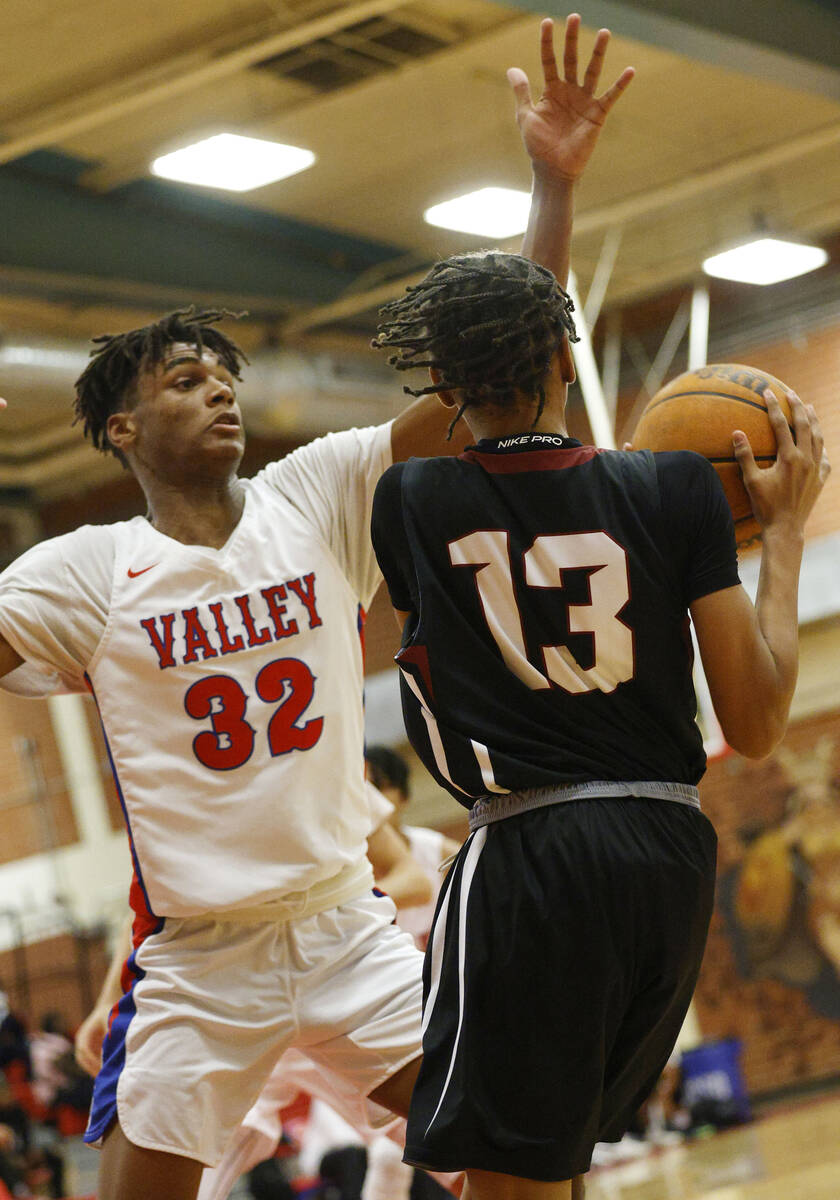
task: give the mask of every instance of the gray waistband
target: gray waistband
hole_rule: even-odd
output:
[[[699,793],[697,788],[691,785],[661,781],[588,781],[584,783],[543,788],[535,788],[504,794],[495,794],[476,801],[469,813],[469,826],[472,830],[529,810],[565,802],[589,798],[634,797],[666,800],[688,805],[700,809]]]

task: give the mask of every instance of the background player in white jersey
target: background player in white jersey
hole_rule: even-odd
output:
[[[78,384],[77,411],[94,446],[126,462],[146,494],[148,516],[108,526],[86,527],[33,548],[0,576],[0,677],[5,687],[27,694],[89,689],[97,701],[128,827],[133,859],[134,950],[123,973],[124,994],[108,1032],[87,1138],[103,1145],[99,1200],[193,1200],[203,1164],[214,1164],[284,1047],[295,1044],[377,1102],[404,1113],[418,1068],[420,991],[416,947],[392,924],[393,904],[371,893],[362,774],[362,663],[356,628],[357,607],[369,603],[379,578],[367,531],[373,488],[390,461],[440,449],[442,425],[434,403],[415,404],[389,425],[323,437],[247,480],[237,476],[245,442],[235,388],[243,358],[211,314],[175,314],[141,330],[102,339]],[[523,248],[552,267],[568,258],[573,192],[610,107],[631,78],[627,71],[599,101],[594,96],[608,34],[601,32],[582,87],[576,83],[578,17],[567,22],[565,81],[558,78],[548,22],[541,37],[546,86],[526,142],[535,172],[532,213]],[[522,79],[513,75],[521,111]]]
[[[410,775],[408,765],[404,757],[391,747],[383,745],[367,745],[365,751],[366,772],[369,780],[391,803],[392,811],[389,820],[408,850],[414,863],[423,868],[430,884],[430,896],[424,904],[397,900],[399,927],[412,934],[419,948],[425,949],[443,877],[441,870],[444,863],[458,852],[461,844],[436,829],[425,826],[413,826],[403,822],[403,813],[410,799]]]
[[[464,416],[477,443],[456,459],[417,459],[389,468],[376,488],[372,536],[404,632],[399,653],[405,722],[413,746],[437,780],[470,810],[471,834],[446,880],[426,955],[423,1059],[408,1122],[406,1159],[431,1169],[466,1169],[471,1200],[562,1200],[577,1192],[597,1140],[617,1141],[657,1080],[673,1047],[699,971],[714,894],[715,834],[700,810],[697,789],[705,764],[691,679],[690,610],[717,715],[729,745],[751,757],[767,755],[783,734],[797,673],[797,590],[805,523],[829,470],[816,414],[791,393],[792,433],[770,392],[767,406],[778,444],[777,462],[760,471],[743,433],[733,433],[734,449],[764,537],[756,608],[739,583],[732,517],[713,466],[698,455],[603,452],[568,437],[565,414],[567,386],[573,379],[571,302],[550,272],[519,256],[488,252],[445,259],[406,296],[386,307],[378,340],[404,368],[422,360],[445,406]]]

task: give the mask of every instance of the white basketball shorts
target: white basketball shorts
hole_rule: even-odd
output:
[[[130,984],[111,1016],[85,1140],[98,1146],[116,1116],[127,1138],[138,1146],[179,1154],[213,1166],[257,1096],[283,1050],[294,1044],[365,1097],[420,1053],[423,956],[409,936],[393,924],[396,909],[389,897],[370,890],[361,897],[312,915],[290,920],[242,921],[236,914],[161,920],[128,959],[123,979]]]

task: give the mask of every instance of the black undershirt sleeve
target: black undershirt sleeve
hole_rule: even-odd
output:
[[[680,567],[679,574],[685,587],[684,601],[686,605],[707,594],[737,585],[739,581],[734,525],[726,497],[714,466],[702,456],[690,451],[658,453],[654,455],[663,514],[674,557]]]

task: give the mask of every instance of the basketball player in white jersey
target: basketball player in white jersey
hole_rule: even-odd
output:
[[[367,532],[376,480],[393,460],[441,452],[444,423],[437,400],[424,398],[387,425],[322,437],[248,479],[237,477],[245,440],[236,393],[242,353],[215,325],[223,314],[187,312],[122,335],[102,338],[77,386],[77,416],[95,447],[120,457],[146,494],[147,516],[111,525],[87,526],[34,547],[0,576],[0,681],[24,696],[88,690],[97,702],[129,832],[133,863],[134,950],[122,975],[124,993],[109,1026],[86,1139],[102,1147],[99,1200],[194,1200],[203,1166],[215,1164],[283,1049],[296,1044],[375,1102],[404,1115],[419,1066],[421,985],[420,952],[393,923],[393,903],[371,891],[362,767],[362,659],[356,628],[358,606],[368,607],[380,577]],[[511,72],[520,125],[534,171],[533,204],[522,250],[563,278],[567,274],[573,193],[608,112],[633,75],[628,69],[600,99],[595,97],[608,35],[601,31],[582,84],[577,83],[578,16],[567,21],[563,80],[557,75],[550,21],[542,26],[543,97],[533,106],[523,72]]]
[[[387,1200],[400,1200],[391,1185],[394,1176],[407,1174],[409,1185],[414,1170],[401,1164],[405,1122],[377,1106],[370,1104],[338,1076],[318,1066],[302,1052],[292,1048],[282,1054],[257,1099],[227,1146],[217,1167],[204,1169],[197,1200],[224,1200],[239,1177],[274,1153],[283,1132],[279,1112],[293,1102],[300,1091],[308,1093],[318,1105],[329,1106],[344,1127],[351,1127],[355,1135],[368,1144],[385,1137],[394,1153],[378,1156],[378,1174],[388,1176]],[[366,784],[371,829],[366,846],[377,887],[410,913],[432,908],[441,876],[430,881],[428,869],[414,861],[407,845],[392,826],[393,805],[374,785]],[[101,1053],[112,1010],[122,996],[121,977],[123,966],[131,952],[131,918],[120,931],[96,1004],[77,1032],[74,1052],[79,1065],[95,1078],[101,1067]],[[398,1167],[390,1165],[395,1156]]]

